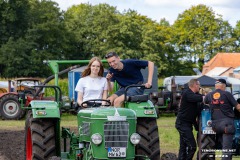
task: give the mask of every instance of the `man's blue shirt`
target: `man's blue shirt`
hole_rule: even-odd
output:
[[[116,80],[119,85],[123,87],[130,86],[128,85],[136,84],[139,82],[143,82],[143,77],[141,71],[141,69],[145,69],[148,65],[148,61],[142,60],[128,59],[120,61],[123,63],[123,69],[120,71],[117,70],[112,68],[109,69],[110,73],[113,73],[113,76],[111,80],[113,82]]]

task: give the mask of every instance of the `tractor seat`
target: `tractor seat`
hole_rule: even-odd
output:
[[[129,102],[139,102],[137,103],[143,102],[147,102],[149,100],[149,96],[147,95],[136,95],[134,96],[129,96],[127,100]]]

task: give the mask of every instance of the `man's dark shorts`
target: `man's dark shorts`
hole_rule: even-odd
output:
[[[144,93],[144,89],[141,87],[133,87],[129,88],[127,92],[127,96],[142,95]],[[124,87],[120,88],[117,92],[114,93],[118,96],[120,96],[124,94],[125,92],[125,88]]]

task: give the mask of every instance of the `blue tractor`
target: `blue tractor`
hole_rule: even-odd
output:
[[[212,129],[211,123],[212,125],[211,116],[211,111],[208,106],[204,106],[201,112],[201,114],[199,119],[199,123],[198,142],[199,150],[198,154],[199,160],[213,160],[217,157],[221,157],[222,156],[218,151],[218,145],[216,142],[216,134]],[[234,110],[235,114],[235,118],[234,122],[236,131],[233,140],[233,149],[232,151],[234,156],[240,155],[240,113],[236,110]],[[240,99],[238,99],[238,102],[240,102]]]

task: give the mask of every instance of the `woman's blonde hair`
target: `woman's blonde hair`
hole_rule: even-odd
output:
[[[82,73],[82,77],[85,77],[91,74],[91,66],[94,61],[98,61],[100,64],[100,69],[98,75],[99,76],[103,77],[103,74],[104,70],[103,65],[100,58],[96,57],[93,57],[89,62],[88,66],[87,67]]]
[[[201,88],[199,92],[200,94],[205,95],[206,95],[210,92],[212,92],[212,89],[210,88]]]

